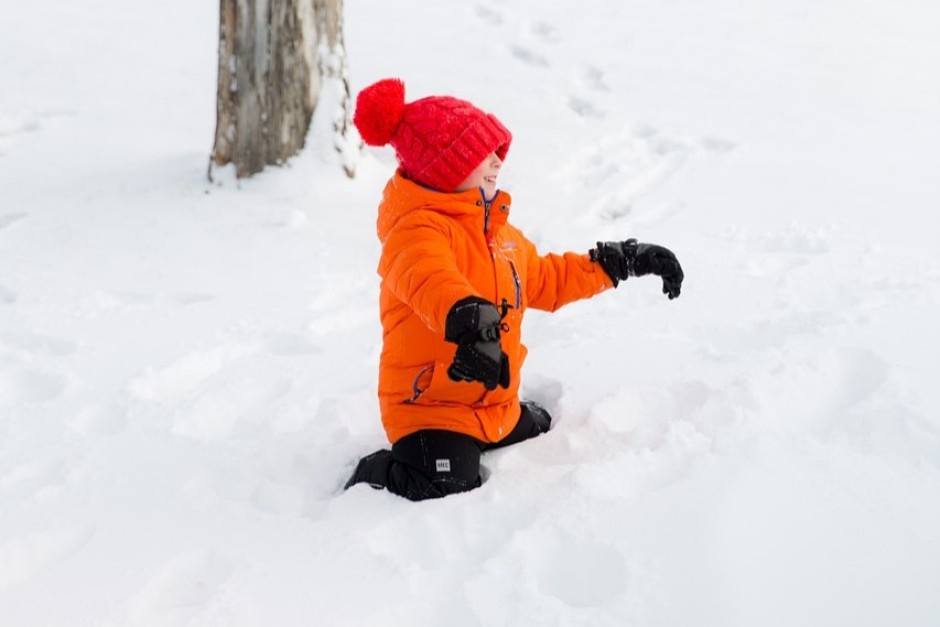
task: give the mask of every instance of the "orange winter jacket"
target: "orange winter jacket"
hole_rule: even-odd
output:
[[[519,337],[526,308],[553,311],[574,300],[590,297],[613,286],[606,273],[585,254],[539,255],[534,245],[507,222],[511,200],[508,194],[500,191],[487,208],[478,189],[457,193],[439,193],[416,184],[398,173],[387,183],[379,209],[377,232],[383,246],[378,271],[381,277],[380,306],[383,340],[379,376],[379,398],[383,424],[391,443],[422,429],[441,429],[464,433],[485,442],[497,442],[509,434],[519,420],[519,373],[527,352]],[[455,302],[471,295],[510,305],[501,339],[502,349],[508,356],[511,372],[511,387],[487,391],[482,383],[453,382],[447,374],[457,346],[444,340],[445,317]]]

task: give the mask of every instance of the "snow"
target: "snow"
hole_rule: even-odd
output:
[[[205,179],[215,120],[217,3],[90,3],[5,3],[0,31],[0,613],[3,625],[509,625],[932,626],[940,623],[940,413],[935,322],[940,306],[940,263],[936,243],[940,141],[940,5],[926,0],[751,2],[720,0],[545,2],[522,0],[348,2],[346,20],[349,75],[355,90],[387,75],[404,78],[410,99],[441,92],[458,95],[496,113],[515,136],[500,184],[514,195],[513,221],[544,250],[586,250],[597,240],[637,238],[675,249],[688,276],[680,300],[669,302],[647,278],[549,315],[529,312],[524,394],[547,405],[557,419],[551,433],[486,457],[483,489],[433,502],[414,503],[362,486],[340,490],[358,457],[384,445],[375,393],[381,334],[377,318],[375,205],[394,164],[391,150],[366,150],[351,181],[333,150],[331,96],[322,100],[307,149],[285,166],[238,183],[225,168]]]

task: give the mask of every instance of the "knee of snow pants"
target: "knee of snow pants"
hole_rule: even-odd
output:
[[[537,436],[549,430],[552,418],[544,408],[533,402],[523,402],[520,418],[512,432],[500,442],[487,444],[467,435],[444,430],[422,430],[402,438],[393,445],[391,450],[381,450],[363,458],[359,463],[352,477],[346,485],[347,489],[357,483],[367,483],[376,488],[384,487],[393,493],[415,501],[441,497],[474,489],[482,484],[480,473],[480,459],[482,451],[508,446]]]
[[[444,430],[423,430],[403,437],[392,446],[393,461],[389,473],[388,490],[411,500],[421,500],[441,497],[473,489],[481,485],[480,466],[481,443],[471,436]]]

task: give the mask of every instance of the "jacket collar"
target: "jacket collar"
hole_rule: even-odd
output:
[[[481,225],[481,230],[486,225],[486,233],[489,238],[507,221],[511,203],[511,196],[506,192],[498,191],[487,207],[481,190],[471,190],[454,193],[445,193],[424,187],[404,177],[399,169],[388,182],[383,192],[383,197],[378,209],[377,230],[380,241],[384,241],[393,227],[406,215],[417,210],[428,210],[461,221],[475,221]]]

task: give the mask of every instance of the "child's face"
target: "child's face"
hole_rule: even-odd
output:
[[[496,192],[496,181],[502,162],[495,152],[489,154],[466,179],[457,187],[456,192],[461,192],[473,189],[482,188],[487,198],[492,198]]]

